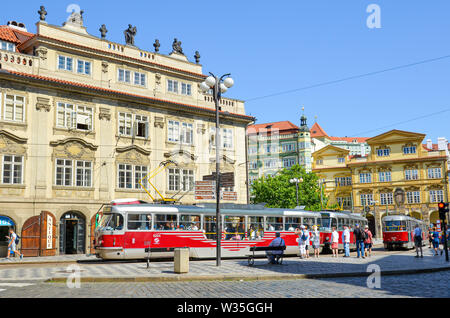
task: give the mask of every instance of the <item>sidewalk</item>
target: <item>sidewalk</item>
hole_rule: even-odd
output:
[[[99,260],[95,255],[81,254],[77,255],[63,255],[47,257],[24,257],[21,261],[19,257],[10,258],[8,261],[6,258],[0,258],[0,269],[2,265],[26,264],[28,265],[35,264],[42,264],[65,263],[71,263],[79,261],[91,260]]]
[[[445,262],[445,256],[432,256],[428,249],[424,249],[424,258],[414,258],[414,251],[405,251],[393,253],[383,253],[364,259],[358,259],[354,255],[350,258],[333,258],[329,255],[322,256],[318,259],[313,258],[302,260],[295,258],[286,258],[282,265],[268,265],[266,259],[256,259],[254,267],[249,267],[246,260],[222,260],[222,267],[216,267],[215,261],[196,261],[190,262],[190,270],[188,274],[175,274],[173,262],[152,262],[148,270],[146,262],[134,263],[105,263],[91,265],[77,264],[48,266],[12,267],[0,267],[0,281],[26,281],[35,280],[57,282],[66,282],[67,278],[74,276],[73,270],[77,269],[81,278],[81,282],[141,282],[186,281],[239,280],[268,280],[291,279],[348,277],[353,276],[367,276],[372,274],[372,270],[368,270],[368,266],[372,264],[378,265],[382,275],[396,275],[450,270],[450,263]]]

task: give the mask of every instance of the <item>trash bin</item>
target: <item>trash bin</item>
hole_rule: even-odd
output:
[[[174,252],[174,272],[179,274],[184,273],[188,273],[189,271],[189,248],[176,248]]]

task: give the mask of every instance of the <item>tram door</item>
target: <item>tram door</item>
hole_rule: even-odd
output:
[[[85,221],[83,216],[74,212],[70,212],[63,215],[61,219],[60,228],[60,254],[81,254],[85,253]]]

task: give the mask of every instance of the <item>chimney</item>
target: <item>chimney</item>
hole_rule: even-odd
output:
[[[432,150],[433,146],[432,148],[432,141],[433,140],[429,139],[427,141],[427,148],[431,150]]]
[[[27,30],[25,24],[19,22],[13,21],[8,21],[7,23],[7,27],[8,26],[15,29],[27,32]]]
[[[441,150],[445,151],[447,156],[449,155],[448,144],[448,140],[444,137],[439,137],[438,140],[438,148],[441,152]]]

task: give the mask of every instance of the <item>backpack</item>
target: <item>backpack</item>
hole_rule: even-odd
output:
[[[301,240],[304,241],[308,240],[307,239],[307,237],[305,233],[303,231],[302,237],[301,235]]]
[[[364,240],[368,239],[368,234],[364,231],[366,230],[360,229],[361,235],[361,239]]]
[[[16,234],[15,244],[18,245],[20,240],[20,239],[19,235]]]

